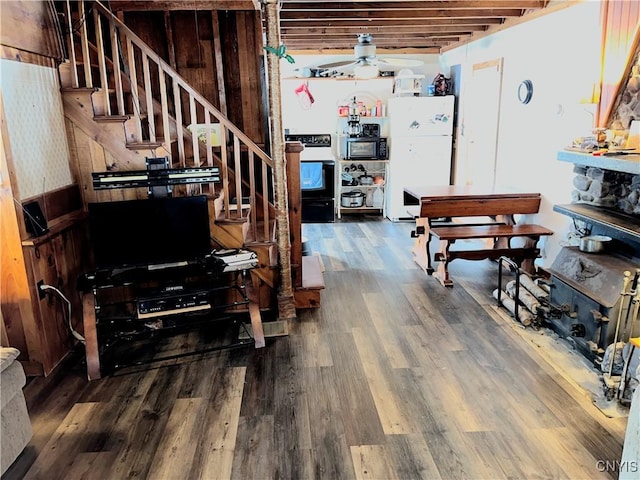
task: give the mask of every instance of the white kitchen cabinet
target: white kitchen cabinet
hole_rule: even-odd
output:
[[[361,159],[357,160],[339,160],[340,172],[337,176],[337,195],[336,202],[338,220],[342,214],[357,213],[377,213],[384,214],[385,204],[385,191],[388,175],[388,160],[370,159]],[[381,177],[381,183],[368,184],[367,177]]]

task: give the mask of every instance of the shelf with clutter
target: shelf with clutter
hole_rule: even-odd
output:
[[[386,106],[381,98],[376,98],[370,95],[364,95],[354,95],[349,98],[339,101],[338,106],[338,117],[348,117],[351,115],[358,115],[361,117],[365,117],[382,118],[386,117]]]
[[[388,160],[374,159],[361,159],[356,161],[344,160],[339,161],[341,172],[338,185],[339,199],[337,203],[337,216],[339,220],[343,213],[361,213],[365,211],[374,211],[381,214],[384,209],[384,191],[388,173]]]
[[[394,79],[393,92],[394,96],[420,96],[422,93],[422,84],[425,77],[424,75],[414,74],[412,70],[408,69],[402,69]]]
[[[360,92],[337,102],[337,115],[336,134],[340,136],[358,137],[381,136],[386,136],[388,127],[385,122],[386,118],[386,104],[382,99],[366,93]],[[373,125],[374,132],[365,132],[366,124]]]

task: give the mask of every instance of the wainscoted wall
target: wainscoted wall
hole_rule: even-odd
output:
[[[69,155],[57,71],[49,67],[1,59],[0,64],[1,73],[0,84],[2,89],[7,125],[17,184],[14,194],[20,200],[41,195],[46,192],[70,185],[73,181],[69,163]]]
[[[76,288],[77,276],[87,268],[88,251],[87,234],[80,194],[71,169],[57,66],[63,55],[52,1],[15,1],[0,3],[0,131],[0,342],[18,348],[21,353],[19,358],[28,375],[46,375],[63,359],[76,342],[69,332],[69,322],[81,330],[81,307]],[[22,205],[36,200],[46,217],[49,232],[33,239],[26,230]],[[39,282],[55,287],[71,301],[71,319],[65,302],[51,294],[40,297],[37,286]]]

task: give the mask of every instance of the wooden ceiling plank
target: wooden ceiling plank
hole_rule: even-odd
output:
[[[461,25],[500,25],[504,22],[501,18],[481,19],[475,19],[469,22],[457,22],[451,19],[441,19],[436,21],[419,19],[377,19],[364,22],[362,19],[341,19],[337,18],[328,20],[281,21],[281,29],[290,28],[336,28],[344,27],[365,29],[371,27],[375,27],[396,26],[400,27],[405,26],[419,26],[423,27],[434,26]]]
[[[497,9],[502,8],[523,10],[524,9],[535,9],[544,7],[544,2],[537,0],[530,0],[518,1],[514,0],[486,1],[428,1],[411,0],[407,1],[374,2],[368,1],[356,2],[352,1],[348,2],[301,2],[295,1],[282,3],[281,11],[321,11],[334,10],[338,11],[351,10],[364,10],[368,11],[381,10],[401,10],[406,9],[445,10],[468,9]]]
[[[384,11],[360,11],[354,10],[332,11],[313,12],[307,11],[297,11],[291,12],[284,10],[281,11],[281,21],[294,20],[310,20],[314,21],[321,20],[346,19],[413,19],[462,18],[495,18],[518,17],[522,15],[523,11],[519,9],[479,9],[457,10],[448,11],[444,10],[416,10]]]
[[[483,25],[434,27],[428,26],[418,26],[390,25],[392,26],[364,27],[359,27],[355,29],[352,27],[339,27],[305,28],[301,27],[281,28],[281,36],[317,34],[333,36],[336,35],[349,35],[354,39],[358,33],[369,33],[374,35],[374,41],[378,34],[382,32],[391,31],[403,34],[423,34],[446,33],[465,33],[477,31],[484,31],[487,27]]]
[[[376,45],[384,46],[390,44],[391,46],[400,44],[408,46],[438,46],[445,41],[456,41],[462,37],[459,35],[455,35],[444,37],[439,37],[434,39],[410,37],[393,37],[390,33],[389,36],[376,40]],[[322,36],[311,36],[306,39],[288,39],[286,44],[290,49],[293,45],[303,43],[316,46],[316,48],[324,40]],[[347,48],[354,43],[352,39],[332,39],[332,45],[342,45]]]
[[[194,10],[260,10],[260,0],[183,0],[179,1],[161,0],[110,0],[109,5],[113,11],[138,11],[171,10],[181,10],[185,11]]]
[[[404,53],[415,53],[422,54],[439,53],[443,45],[456,42],[452,40],[451,42],[446,42],[426,46],[422,43],[411,45],[406,45],[398,48],[397,43],[391,42],[380,47],[377,54],[378,57],[395,54]],[[322,51],[324,52],[330,48],[320,48],[318,43],[310,43],[296,43],[289,46],[287,52],[304,51]],[[353,53],[346,44],[337,44],[331,48],[337,54],[348,55]]]

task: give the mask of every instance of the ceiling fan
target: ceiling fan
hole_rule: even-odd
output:
[[[370,33],[358,34],[357,43],[354,47],[355,61],[342,61],[318,65],[315,67],[321,76],[337,76],[352,71],[357,78],[376,78],[382,69],[392,70],[395,68],[408,68],[417,67],[423,65],[422,61],[413,59],[391,58],[378,58],[376,55],[376,46]]]

